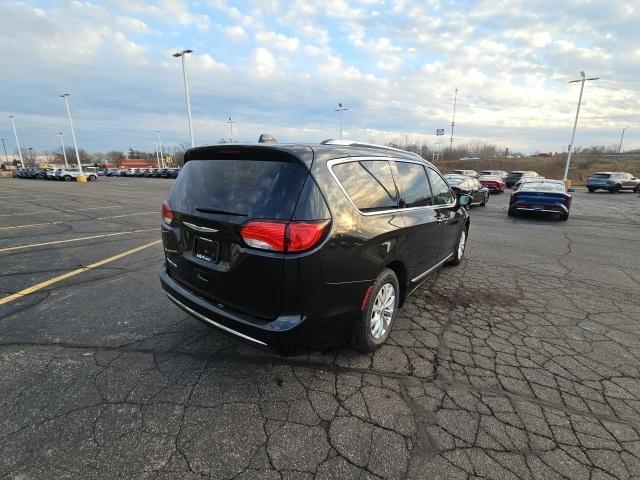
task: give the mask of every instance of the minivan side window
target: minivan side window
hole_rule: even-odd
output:
[[[431,185],[434,201],[434,205],[446,205],[455,203],[454,196],[444,179],[436,172],[432,168],[427,168],[428,174]]]
[[[397,161],[395,163],[397,174],[397,183],[401,193],[401,206],[407,208],[425,206],[429,206],[433,204],[430,185],[424,168],[421,164]]]
[[[353,203],[361,212],[372,212],[398,208],[398,197],[390,166],[387,160],[364,160],[362,161],[351,161],[334,165],[333,171],[338,180]]]

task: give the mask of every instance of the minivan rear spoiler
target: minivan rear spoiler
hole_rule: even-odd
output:
[[[309,169],[313,161],[313,151],[309,146],[294,144],[287,145],[262,143],[260,144],[224,144],[212,146],[195,147],[187,150],[184,156],[184,163],[193,160],[208,160],[243,159],[273,161],[290,161],[302,163]]]

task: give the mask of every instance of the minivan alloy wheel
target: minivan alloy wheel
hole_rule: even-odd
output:
[[[396,296],[394,286],[389,283],[385,283],[376,296],[372,310],[370,319],[371,333],[373,338],[378,339],[385,335],[388,329],[393,317],[395,306],[395,300]]]

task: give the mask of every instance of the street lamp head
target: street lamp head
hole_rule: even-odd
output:
[[[186,49],[185,51],[184,49],[182,53],[184,54],[188,53],[192,53],[194,51],[190,49]]]
[[[580,74],[582,77],[585,77],[585,72],[583,71],[581,71]]]
[[[11,119],[16,117],[13,116],[15,115],[9,115],[9,119],[10,117]]]
[[[61,94],[60,97],[62,98],[70,96],[70,94],[68,93],[63,93],[65,94]]]
[[[171,56],[176,57],[181,57],[182,55],[182,54],[178,52],[176,53],[175,53]]]

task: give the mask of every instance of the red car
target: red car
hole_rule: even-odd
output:
[[[505,188],[505,183],[503,179],[499,177],[495,176],[485,175],[481,175],[478,179],[481,184],[485,187],[489,189],[491,193],[502,193]]]

